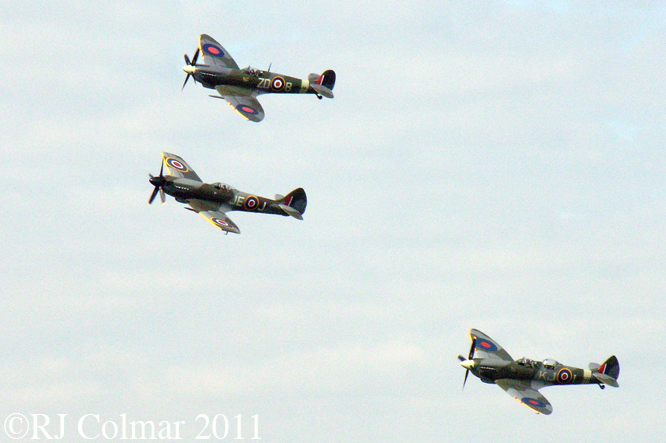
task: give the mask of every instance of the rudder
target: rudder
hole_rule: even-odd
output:
[[[307,204],[307,199],[305,191],[301,188],[297,188],[278,201],[278,204],[286,214],[284,215],[289,215],[302,221],[302,214],[305,212]]]
[[[326,87],[332,91],[334,88],[335,83],[336,79],[336,75],[334,71],[332,70],[325,70],[321,75],[317,81],[317,83],[321,85]]]
[[[609,376],[616,380],[618,379],[620,372],[620,367],[618,359],[614,355],[609,358],[599,367],[598,372]]]

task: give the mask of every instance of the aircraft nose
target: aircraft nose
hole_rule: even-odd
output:
[[[465,360],[460,363],[462,367],[466,368],[467,369],[471,369],[475,366],[475,362],[472,360]]]
[[[150,176],[149,181],[152,185],[157,186],[165,186],[167,182],[166,183],[166,179],[162,176],[154,177]]]
[[[195,73],[196,69],[196,67],[191,65],[186,65],[182,68],[183,70],[183,71],[191,75],[192,75]]]

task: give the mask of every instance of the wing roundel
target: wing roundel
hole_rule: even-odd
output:
[[[494,382],[515,399],[536,412],[541,414],[548,415],[552,413],[553,407],[546,398],[529,384],[529,382],[523,380],[501,379]]]
[[[240,234],[240,230],[236,224],[228,218],[224,212],[220,211],[208,210],[210,211],[202,211],[198,213],[206,219],[216,227],[226,232],[230,232]]]
[[[171,176],[179,177],[201,182],[202,181],[199,177],[185,161],[182,157],[170,153],[162,152],[164,164],[167,168]]]
[[[235,61],[223,47],[214,39],[206,34],[201,34],[199,40],[199,46],[204,59],[204,64],[211,66],[221,66],[233,69],[239,69],[239,67]]]
[[[475,353],[478,358],[489,359],[497,359],[508,362],[512,362],[513,360],[509,354],[494,340],[480,331],[475,329],[470,329],[470,337],[474,344]]]
[[[226,95],[222,97],[240,114],[248,120],[255,122],[260,122],[264,117],[265,113],[259,101],[254,96],[232,96]]]

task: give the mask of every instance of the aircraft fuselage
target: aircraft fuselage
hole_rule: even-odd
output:
[[[288,216],[278,205],[277,201],[237,190],[221,184],[209,184],[181,178],[173,179],[167,177],[167,183],[164,188],[165,193],[172,196],[178,201],[182,203],[189,203],[196,211],[205,210],[211,208],[216,208],[223,204],[230,211],[258,212]]]
[[[316,91],[310,86],[310,81],[266,71],[247,69],[233,69],[219,66],[197,65],[195,66],[187,66],[183,69],[192,75],[197,82],[210,89],[217,89],[221,95],[248,95],[254,91],[258,95],[269,93],[311,93],[315,95]]]
[[[519,360],[507,364],[501,363],[495,360],[481,359],[475,359],[474,364],[470,369],[472,373],[486,383],[495,383],[496,380],[506,379],[521,380],[533,380],[548,385],[594,384],[600,383],[592,377],[591,371],[569,366],[558,364],[554,367],[545,367],[544,362],[534,361],[523,362]]]

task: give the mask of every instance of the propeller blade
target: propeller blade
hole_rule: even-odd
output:
[[[161,189],[162,188],[155,187],[150,197],[148,204],[152,204],[152,203],[155,198],[157,194],[159,189]]]
[[[149,199],[149,204],[152,204],[158,192],[160,193],[160,197],[163,205],[165,202],[165,196],[164,187],[167,182],[163,175],[164,163],[163,161],[160,169],[160,173],[158,177],[154,177],[150,172],[149,175],[149,180],[151,184],[153,184],[154,188]]]
[[[472,360],[474,356],[475,348],[476,338],[472,337],[472,342],[468,356],[467,360]],[[467,368],[464,379],[462,389],[464,389],[470,370],[471,369]],[[466,360],[463,356],[459,355],[458,357],[461,362]]]
[[[184,88],[188,81],[191,75],[191,74],[188,73],[184,82],[182,86],[181,91],[185,89]]]
[[[191,62],[187,54],[184,54],[184,58],[186,65],[191,65]]]
[[[475,350],[475,346],[476,340],[473,340],[472,343],[469,354],[468,359],[468,360],[472,360],[474,355]]]
[[[197,48],[194,55],[192,60],[189,64],[193,66],[196,65],[197,59],[198,61],[199,52],[199,48]]]

